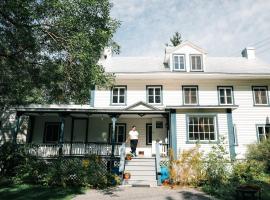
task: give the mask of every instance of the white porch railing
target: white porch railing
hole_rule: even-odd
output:
[[[157,152],[157,146],[159,149],[159,151],[158,151],[161,157],[165,157],[168,156],[168,145],[167,143],[163,143],[154,141],[152,141],[152,155],[155,155]],[[158,144],[160,145],[155,145]]]
[[[112,144],[108,143],[92,143],[74,142],[76,143],[50,144],[30,144],[28,150],[31,154],[41,157],[51,157],[56,156],[60,154],[60,148],[62,152],[62,155],[87,155],[94,154],[98,155],[105,156],[111,155],[112,151]],[[119,150],[120,144],[115,144],[115,151],[114,156],[119,156]]]

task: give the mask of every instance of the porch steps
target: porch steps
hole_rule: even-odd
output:
[[[128,161],[126,161],[125,166],[125,172],[129,172],[131,174],[131,178],[127,180],[123,180],[123,185],[137,187],[153,187],[157,186],[156,173],[155,158],[149,157],[150,158],[140,157],[134,157],[136,158],[132,158],[132,160]]]

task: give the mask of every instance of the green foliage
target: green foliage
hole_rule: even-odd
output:
[[[1,169],[0,184],[10,184],[12,179],[13,183],[20,184],[24,183],[48,186],[55,186],[59,187],[78,186],[78,187],[87,186],[95,188],[104,188],[115,185],[120,183],[119,176],[109,173],[102,163],[100,157],[93,155],[83,159],[81,158],[74,158],[56,157],[46,161],[26,153],[28,152],[27,146],[23,145],[18,146],[11,143],[6,143],[0,147],[0,153]]]
[[[24,147],[16,145],[10,142],[7,142],[0,146],[0,175],[9,177],[10,176],[14,176],[16,172],[16,166],[18,166],[25,162],[26,156],[26,152]]]
[[[218,186],[223,184],[227,182],[229,178],[229,165],[230,161],[228,158],[228,153],[222,139],[220,143],[213,146],[212,146],[211,150],[207,155],[204,160],[204,170],[206,171],[205,176],[206,181],[207,179],[207,184],[214,186]]]
[[[259,143],[255,144],[249,145],[247,153],[247,159],[251,160],[255,160],[264,163],[266,167],[266,171],[270,174],[270,139],[266,139]]]
[[[105,73],[103,67],[97,63],[105,46],[113,46],[115,53],[119,52],[119,46],[112,39],[115,32],[120,23],[109,16],[111,7],[109,0],[49,0],[45,1],[35,0],[14,1],[2,0],[0,3],[0,85],[2,92],[0,103],[0,108],[6,107],[10,105],[17,105],[33,103],[67,103],[71,101],[77,103],[86,103],[89,99],[89,89],[94,86],[108,86],[112,84],[114,78],[112,74]]]
[[[181,38],[181,34],[179,32],[175,32],[175,33],[171,39],[170,37],[170,41],[174,47],[180,45],[182,41]]]
[[[253,160],[246,160],[244,161],[235,161],[233,164],[233,168],[231,176],[231,180],[236,183],[239,184],[249,184],[255,182],[257,181],[255,180],[259,180],[263,173],[265,167],[263,163]]]

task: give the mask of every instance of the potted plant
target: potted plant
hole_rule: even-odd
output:
[[[125,172],[124,174],[124,178],[125,180],[130,179],[131,175],[129,172]]]
[[[132,159],[132,155],[130,154],[126,154],[126,160],[131,160]]]

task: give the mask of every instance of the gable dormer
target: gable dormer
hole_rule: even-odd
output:
[[[188,41],[184,41],[179,45],[175,47],[171,47],[171,46],[165,48],[165,56],[164,63],[171,71],[182,72],[200,72],[205,70],[205,68],[204,63],[207,52],[201,48],[194,44]]]

